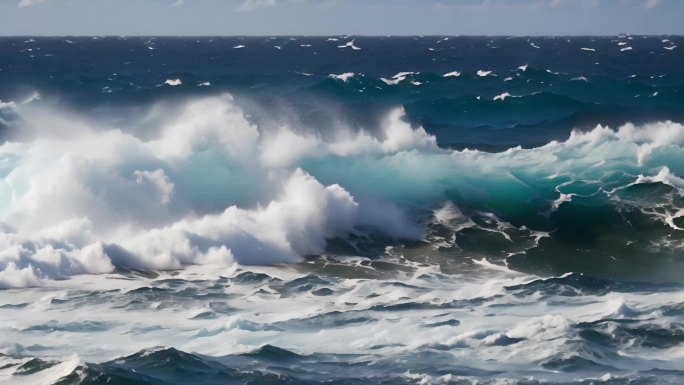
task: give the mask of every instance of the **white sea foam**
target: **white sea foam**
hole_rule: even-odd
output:
[[[493,100],[495,101],[499,100],[503,101],[504,100],[508,97],[511,97],[511,94],[507,92],[505,92],[501,94],[494,97]]]
[[[671,172],[671,171],[667,166],[663,166],[656,175],[651,176],[639,175],[637,179],[634,183],[636,184],[645,183],[653,183],[658,182],[666,184],[680,189],[684,189],[684,179],[679,177]]]
[[[84,365],[84,363],[77,354],[73,354],[62,362],[43,370],[28,374],[23,374],[18,376],[14,376],[3,379],[3,384],[8,385],[35,384],[53,384],[58,382],[68,375],[72,375],[80,366]]]
[[[182,85],[182,83],[181,79],[177,79],[167,79],[164,84],[166,85],[173,86],[177,86]]]
[[[362,200],[360,204],[346,189],[334,184],[325,186],[296,166],[300,158],[331,155],[346,157],[361,153],[389,154],[414,148],[437,151],[435,138],[401,121],[402,110],[390,113],[381,138],[364,132],[348,133],[337,140],[325,142],[314,136],[303,136],[284,129],[275,134],[261,133],[245,119],[230,97],[224,96],[191,102],[160,130],[157,137],[146,141],[114,129],[93,129],[50,118],[53,134],[60,132],[59,124],[66,124],[72,129],[62,131],[62,137],[43,136],[34,142],[3,144],[0,149],[1,156],[22,157],[0,184],[0,219],[9,226],[0,236],[0,287],[17,287],[40,284],[44,279],[61,278],[86,272],[101,273],[111,271],[114,265],[157,269],[176,268],[189,264],[271,263],[296,261],[301,255],[323,252],[326,239],[344,235],[360,224],[380,225],[393,237],[421,237],[420,229],[402,217],[403,212],[391,204]],[[43,115],[27,119],[29,124],[41,127]],[[202,191],[210,186],[215,191],[209,195]],[[359,204],[371,205],[360,211]],[[229,163],[229,169],[218,164]]]
[[[442,76],[445,77],[459,77],[461,74],[461,72],[457,71],[451,71],[453,72],[446,73]]]
[[[389,85],[395,85],[403,81],[410,75],[418,74],[415,72],[399,72],[390,79],[382,78],[379,79],[383,81],[383,82]]]
[[[334,79],[340,80],[344,82],[346,82],[350,79],[356,75],[352,72],[345,72],[347,73],[337,74],[331,74],[328,76]]]
[[[339,45],[338,48],[342,48],[342,49],[346,48],[350,48],[354,50],[358,50],[362,49],[358,47],[355,45],[355,40],[352,40],[342,45]]]
[[[477,73],[478,76],[483,77],[490,76],[488,75],[492,74],[492,71],[480,70],[478,70]]]

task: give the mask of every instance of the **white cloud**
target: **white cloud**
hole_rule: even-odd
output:
[[[19,4],[18,5],[19,8],[22,8],[30,6],[44,2],[45,0],[20,0]]]
[[[661,1],[659,0],[645,0],[642,5],[643,8],[647,10],[649,10],[659,5],[660,5]]]
[[[176,0],[175,2],[170,5],[174,7],[185,5],[183,4],[185,4],[185,0]]]
[[[276,0],[246,0],[236,9],[239,11],[250,11],[258,9],[262,9],[272,7],[277,5]]]

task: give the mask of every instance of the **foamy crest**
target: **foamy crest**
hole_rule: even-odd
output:
[[[389,203],[375,202],[360,215],[358,203],[348,191],[336,184],[325,186],[297,165],[305,158],[346,157],[361,153],[389,154],[412,149],[438,149],[434,138],[402,121],[402,110],[391,113],[378,136],[363,132],[341,133],[336,141],[325,141],[314,136],[302,136],[286,128],[264,134],[248,121],[229,95],[189,102],[177,113],[156,113],[164,118],[156,135],[149,141],[108,127],[88,127],[83,120],[75,125],[81,128],[68,132],[69,121],[55,119],[52,127],[59,135],[43,135],[40,128],[47,125],[51,112],[25,113],[23,124],[34,127],[36,139],[23,138],[21,142],[7,142],[0,147],[5,176],[0,183],[0,219],[5,225],[0,237],[0,287],[16,287],[40,284],[43,280],[64,278],[74,274],[110,272],[117,266],[163,269],[178,268],[190,264],[266,264],[296,261],[303,255],[323,252],[327,239],[345,235],[361,224],[382,226],[384,220],[392,223],[387,226],[389,235],[409,236],[417,227],[404,223],[403,211]]]
[[[325,138],[317,133],[307,133],[285,126],[266,130],[251,123],[229,95],[188,101],[179,108],[157,107],[147,116],[155,130],[137,135],[137,131],[103,127],[66,112],[32,105],[8,105],[22,117],[10,126],[14,140],[0,145],[0,287],[31,286],[81,273],[104,273],[120,267],[174,269],[193,264],[272,264],[298,261],[301,256],[324,252],[327,240],[348,235],[370,227],[393,238],[422,239],[426,222],[432,214],[440,223],[458,228],[472,224],[462,213],[475,206],[504,216],[514,205],[547,214],[569,201],[573,194],[521,182],[525,180],[547,181],[559,176],[578,181],[593,169],[622,170],[626,164],[642,173],[633,182],[660,182],[684,189],[677,161],[684,143],[684,126],[667,121],[638,127],[629,124],[614,130],[599,126],[589,132],[574,132],[566,142],[553,142],[536,149],[515,148],[496,154],[468,150],[452,151],[438,148],[435,137],[405,121],[402,108],[391,111],[375,132],[341,128]],[[529,196],[547,196],[547,207],[530,206]]]

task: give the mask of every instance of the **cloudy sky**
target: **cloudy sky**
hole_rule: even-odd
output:
[[[396,35],[434,34],[439,35],[600,35],[624,33],[641,34],[684,34],[684,0],[0,0],[0,35],[331,35],[335,34]]]

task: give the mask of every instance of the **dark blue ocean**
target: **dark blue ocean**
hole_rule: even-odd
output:
[[[620,36],[604,37],[362,37],[0,37],[0,384],[522,384],[681,384],[684,377],[684,36]]]

